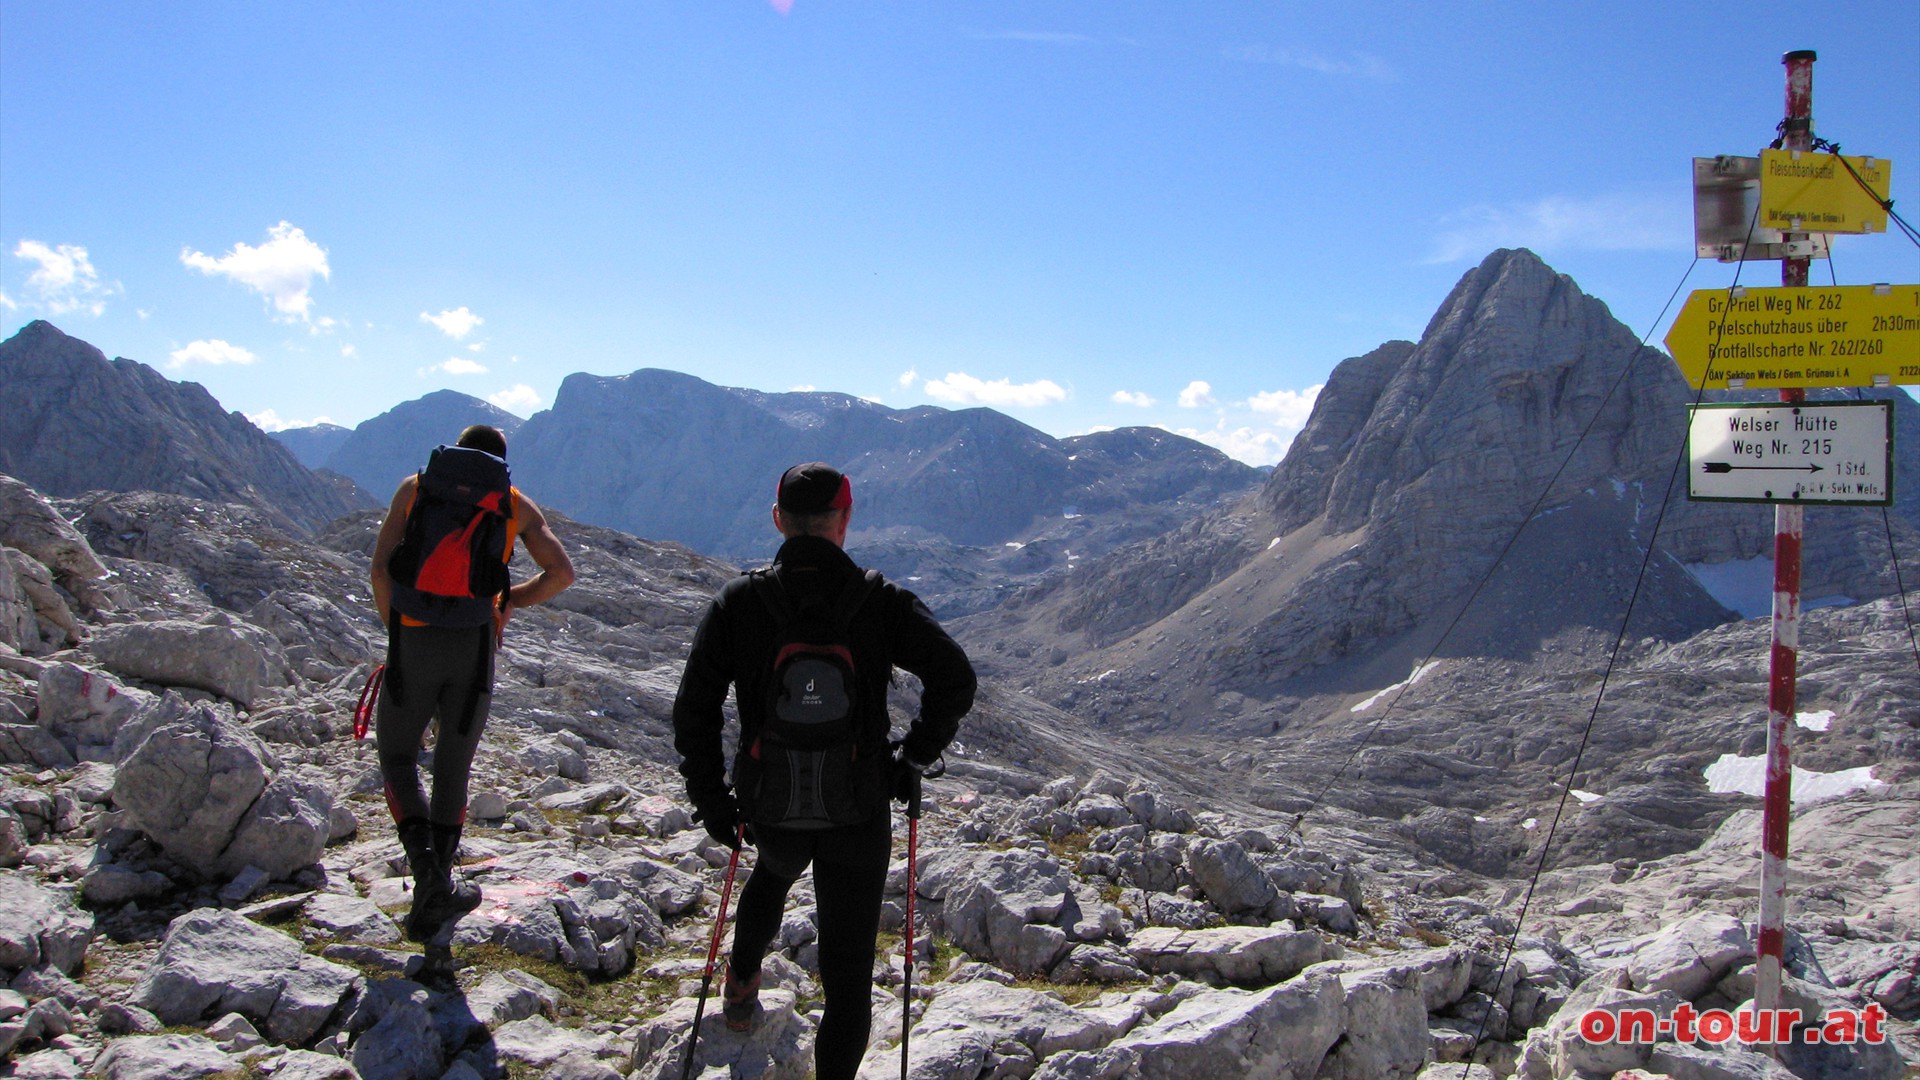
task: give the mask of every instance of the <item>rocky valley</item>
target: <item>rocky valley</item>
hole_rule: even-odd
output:
[[[802,884],[770,958],[762,1022],[732,1033],[712,1006],[689,1041],[727,853],[688,819],[668,718],[690,635],[710,595],[765,545],[766,487],[790,459],[840,460],[869,499],[849,552],[923,594],[977,662],[983,685],[922,821],[909,957],[904,842],[890,876],[867,1077],[898,1076],[904,1025],[913,1078],[1417,1080],[1507,1077],[1909,1077],[1920,1054],[1920,652],[1910,614],[1920,559],[1920,497],[1908,482],[1893,509],[1810,511],[1796,739],[1788,999],[1810,1021],[1879,1010],[1885,1042],[1786,1046],[1776,1061],[1736,1041],[1588,1042],[1579,1026],[1588,1009],[1730,1010],[1751,999],[1769,624],[1740,586],[1772,537],[1765,508],[1691,504],[1666,492],[1690,394],[1668,362],[1529,252],[1498,252],[1461,281],[1422,336],[1340,364],[1286,462],[1264,476],[1176,437],[1136,429],[1058,441],[984,410],[893,412],[833,394],[760,395],[665,372],[571,379],[556,405],[513,431],[515,478],[548,507],[579,581],[552,604],[514,615],[459,861],[487,899],[455,933],[453,984],[430,980],[396,924],[412,885],[354,707],[386,641],[366,585],[381,497],[424,449],[481,415],[439,398],[302,449],[269,439],[204,396],[38,324],[0,347],[0,762],[0,1073],[25,1077],[524,1078],[680,1077],[806,1077],[820,998],[811,896]],[[1900,479],[1920,476],[1920,417],[1896,391]],[[893,704],[901,724],[916,705],[909,679]]]

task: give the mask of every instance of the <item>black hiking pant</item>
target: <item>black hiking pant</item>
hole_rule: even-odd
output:
[[[376,744],[389,807],[395,821],[423,817],[442,827],[463,825],[468,801],[469,774],[490,706],[494,628],[491,624],[469,628],[394,626],[390,632],[388,669],[376,713]],[[440,726],[432,755],[432,792],[430,801],[422,786],[419,763],[423,735],[436,718]]]
[[[891,813],[882,811],[870,823],[810,832],[755,826],[757,861],[741,892],[730,964],[734,979],[745,979],[756,973],[781,924],[788,892],[811,862],[817,906],[820,978],[826,1000],[815,1046],[815,1080],[853,1080],[867,1046],[871,1025],[873,972],[880,912],[891,848]]]

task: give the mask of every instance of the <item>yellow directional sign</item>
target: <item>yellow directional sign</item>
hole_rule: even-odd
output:
[[[1920,383],[1920,284],[1819,287],[1743,288],[1693,291],[1665,338],[1666,346],[1694,388],[1761,387],[1838,387]]]
[[[1886,231],[1888,215],[1884,205],[1890,190],[1891,162],[1885,159],[1847,156],[1807,151],[1765,150],[1760,154],[1760,227],[1796,233],[1858,233]]]

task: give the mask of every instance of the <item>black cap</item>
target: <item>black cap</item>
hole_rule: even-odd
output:
[[[845,509],[852,505],[850,480],[840,472],[824,462],[811,462],[794,466],[782,475],[777,488],[777,505],[783,511],[796,514],[815,514],[834,509]]]

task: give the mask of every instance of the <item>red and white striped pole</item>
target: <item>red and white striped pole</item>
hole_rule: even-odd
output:
[[[1797,503],[1776,503],[1775,573],[1770,667],[1767,760],[1762,823],[1763,844],[1755,998],[1754,1006],[1770,1023],[1779,1014],[1784,946],[1789,826],[1791,814],[1791,768],[1789,738],[1796,709],[1796,675],[1800,612],[1801,557],[1805,509]],[[1786,53],[1786,113],[1783,148],[1810,152],[1812,145],[1812,67],[1817,55],[1809,49]],[[1810,258],[1790,257],[1782,260],[1782,286],[1806,287]],[[1779,391],[1782,402],[1793,403],[1805,401],[1804,389],[1789,388]],[[1770,1032],[1774,1040],[1787,1036],[1786,1032]],[[1790,234],[1784,239],[1805,240],[1806,236]]]

